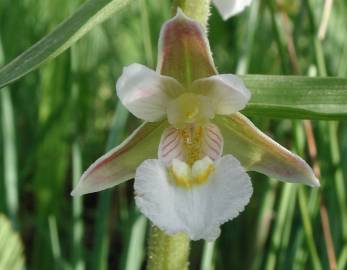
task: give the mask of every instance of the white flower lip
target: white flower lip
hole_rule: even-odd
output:
[[[146,216],[156,225],[168,234],[174,234],[180,232],[187,233],[191,240],[195,240],[204,239],[210,241],[216,240],[220,233],[220,225],[238,216],[238,215],[248,203],[253,191],[251,182],[249,177],[237,159],[229,154],[214,162],[215,171],[209,176],[208,181],[190,188],[186,188],[173,184],[165,164],[159,160],[147,160],[142,163],[136,172],[135,182],[134,186],[136,195],[135,200],[137,205],[142,213]],[[196,174],[204,169],[209,162],[205,160],[200,164],[195,166]],[[182,165],[182,170],[187,167]]]

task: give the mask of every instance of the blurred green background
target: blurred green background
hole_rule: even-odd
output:
[[[108,149],[120,143],[141,122],[126,112],[116,98],[114,85],[124,66],[136,62],[155,68],[159,30],[163,22],[171,17],[171,2],[167,0],[135,0],[109,19],[95,28],[61,55],[20,80],[1,90],[0,147],[0,270],[25,269],[123,269],[145,269],[146,243],[149,224],[134,206],[132,181],[107,191],[75,198],[69,195],[81,172]],[[311,189],[299,185],[285,184],[256,173],[251,173],[254,186],[254,196],[244,212],[236,219],[223,225],[221,237],[214,243],[193,242],[189,268],[202,270],[225,269],[341,269],[347,269],[347,202],[346,198],[347,150],[347,122],[271,119],[258,115],[252,118],[256,125],[279,142],[304,157],[321,177],[321,189]],[[213,7],[209,25],[209,37],[216,65],[221,73],[256,74],[295,74],[315,76],[347,76],[347,0],[334,0],[325,37],[319,35],[326,8],[324,0],[255,0],[251,7],[241,14],[224,22]],[[70,15],[82,4],[82,0],[0,0],[0,68],[53,29],[57,24]]]

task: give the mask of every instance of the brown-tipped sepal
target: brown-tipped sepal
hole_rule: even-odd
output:
[[[179,9],[178,10],[176,16],[164,24],[161,30],[159,41],[159,50],[157,70],[160,74],[173,77],[187,87],[195,80],[217,74],[213,61],[209,44],[205,32],[199,23],[189,18]]]

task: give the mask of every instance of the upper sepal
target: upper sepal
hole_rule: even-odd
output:
[[[156,147],[159,143],[162,132],[167,126],[167,121],[156,123],[144,123],[129,136],[124,142],[101,157],[86,170],[81,177],[79,182],[72,192],[71,196],[77,196],[100,191],[115,186],[134,177],[135,171],[142,161],[149,158],[156,158],[157,154]]]
[[[238,159],[245,168],[265,174],[283,181],[295,183],[302,183],[314,187],[321,186],[309,165],[301,158],[280,145],[258,129],[251,121],[240,113],[236,113],[229,116],[215,118],[216,123],[219,127],[224,137],[224,154],[232,154]]]
[[[197,79],[211,76],[217,73],[212,57],[210,47],[205,32],[199,23],[189,18],[179,9],[178,10],[176,16],[164,24],[161,30],[159,41],[159,46],[157,70],[160,74],[172,77],[179,81],[186,87],[190,85],[193,81]]]

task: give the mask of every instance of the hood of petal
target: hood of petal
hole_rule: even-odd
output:
[[[211,76],[216,74],[217,72],[212,59],[210,48],[205,32],[199,23],[186,16],[182,11],[178,10],[177,15],[163,25],[160,35],[159,42],[158,61],[157,70],[160,74],[172,77],[179,81],[183,85],[187,87],[195,80],[202,78]]]

